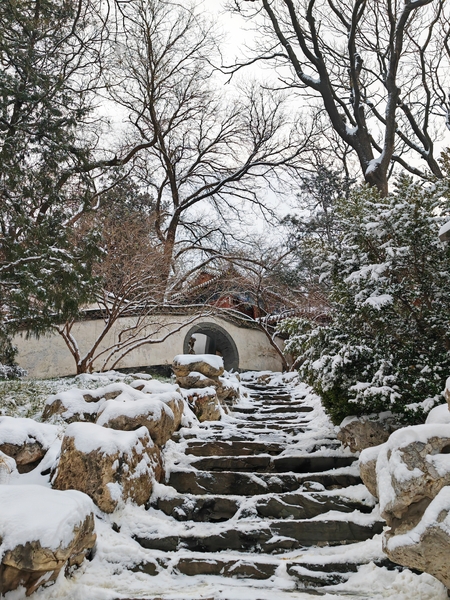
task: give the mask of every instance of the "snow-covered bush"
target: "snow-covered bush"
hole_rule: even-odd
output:
[[[437,403],[442,402],[441,393],[450,370],[450,246],[439,243],[438,234],[440,226],[449,219],[450,205],[447,181],[428,187],[401,176],[394,191],[386,198],[381,198],[375,189],[363,187],[337,203],[335,217],[339,234],[330,245],[318,244],[316,248],[316,273],[329,290],[330,311],[326,318],[318,322],[296,319],[285,321],[281,329],[290,335],[286,350],[296,357],[300,373],[321,397],[324,405],[336,424],[346,416],[390,410],[399,414],[405,422],[421,422],[428,411]]]
[[[0,380],[15,379],[26,375],[26,371],[18,366],[15,362],[15,358],[18,350],[12,345],[10,340],[0,327]]]

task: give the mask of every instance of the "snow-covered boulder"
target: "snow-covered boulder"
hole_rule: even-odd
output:
[[[184,355],[178,355],[173,359],[172,368],[177,378],[180,377],[185,377],[192,372],[198,372],[207,377],[220,377],[224,372],[223,357],[208,354],[200,355],[182,354]]]
[[[218,386],[218,378],[214,378],[208,377],[197,371],[191,371],[188,375],[184,376],[177,376],[177,382],[180,387],[184,389],[201,388],[210,387],[214,387]]]
[[[224,376],[218,378],[219,384],[216,388],[216,392],[219,400],[222,404],[224,406],[228,405],[231,406],[240,398],[240,386],[239,381],[234,374],[232,375],[226,372],[225,371]]]
[[[180,424],[183,408],[181,395],[176,392],[169,392],[152,396],[143,393],[140,399],[125,401],[118,399],[105,402],[99,412],[96,424],[113,429],[129,431],[144,426],[148,429],[153,440],[158,446],[163,446],[171,437]],[[170,402],[177,410],[177,420],[169,404]]]
[[[151,495],[153,479],[160,480],[163,473],[159,448],[154,444],[146,427],[141,427],[134,431],[119,431],[89,423],[73,423],[67,427],[62,444],[61,455],[57,470],[52,479],[52,484],[55,489],[64,490],[75,489],[84,492],[91,497],[100,509],[108,513],[113,512],[120,501],[130,499],[140,505],[145,504]]]
[[[137,380],[131,383],[131,387],[145,394],[149,394],[153,395],[158,394],[158,398],[169,406],[174,415],[175,423],[175,431],[179,429],[184,411],[184,401],[180,393],[179,385],[162,382],[155,380],[147,381]]]
[[[339,440],[353,452],[357,452],[370,447],[377,446],[387,441],[391,433],[400,427],[399,423],[391,412],[383,413],[358,417],[348,417],[340,424],[340,428],[337,436]]]
[[[450,487],[446,486],[439,492],[426,509],[419,522],[415,527],[401,535],[385,534],[383,541],[383,550],[391,560],[399,564],[431,574],[444,584],[448,588],[450,588]]]
[[[391,527],[391,534],[404,532],[415,526],[419,521],[429,503],[434,499],[442,488],[450,484],[450,425],[421,425],[404,428],[393,433],[387,442],[377,448],[365,450],[361,455],[361,463],[366,465],[376,458],[377,491],[382,515]]]
[[[36,485],[1,485],[0,490],[0,555],[1,559],[0,578],[0,592],[5,594],[22,586],[27,597],[39,587],[55,580],[63,567],[69,568],[80,565],[87,554],[94,546],[96,538],[94,528],[93,503],[87,496],[77,491],[60,492]]]
[[[360,457],[361,477],[371,492],[379,498],[381,515],[390,527],[383,534],[383,548],[388,557],[393,561],[409,568],[415,568],[435,576],[446,586],[450,588],[450,425],[434,423],[403,428],[393,433],[387,442],[377,447],[367,449],[362,452]]]
[[[191,409],[200,422],[213,420],[220,420],[222,415],[221,406],[217,396],[215,388],[211,387],[204,388],[197,388],[186,390],[182,390],[182,394]]]
[[[126,394],[128,389],[133,390],[128,385],[118,382],[93,390],[74,388],[48,397],[44,408],[43,419],[47,420],[54,415],[60,415],[65,421],[69,423],[81,421],[84,422],[94,422],[96,418],[98,411],[104,402],[116,398],[125,393]]]
[[[58,435],[58,428],[54,425],[39,423],[32,419],[24,418],[16,418],[3,415],[0,419],[0,451],[14,459],[16,463],[19,473],[25,473],[35,468],[42,459],[50,446],[56,439]]]

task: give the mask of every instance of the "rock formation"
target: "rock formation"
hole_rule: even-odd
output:
[[[76,491],[60,492],[36,485],[25,486],[7,485],[0,487],[0,504],[2,508],[0,518],[0,537],[2,552],[0,574],[0,591],[2,595],[23,585],[28,597],[39,587],[55,580],[63,568],[68,569],[80,565],[95,544],[94,519],[92,502],[87,496]]]
[[[32,419],[4,416],[0,418],[0,451],[9,456],[15,460],[19,473],[25,473],[30,471],[35,468],[42,459],[50,446],[56,439],[58,435],[58,428],[52,425],[40,423]]]
[[[356,417],[348,417],[341,423],[339,432],[337,436],[339,440],[353,452],[357,452],[367,448],[381,444],[387,441],[391,433],[400,427],[400,426],[393,413],[385,413]]]
[[[173,361],[172,368],[176,376],[176,380],[182,391],[184,397],[200,421],[220,419],[221,412],[220,405],[226,411],[239,397],[239,383],[236,378],[232,379],[224,370],[222,357],[214,355],[195,355],[190,354],[176,356]]]
[[[151,495],[153,479],[159,481],[163,474],[160,451],[158,447],[154,444],[146,427],[141,427],[134,431],[119,431],[88,423],[72,423],[67,429],[62,443],[61,456],[52,484],[55,489],[62,490],[76,489],[86,493],[102,511],[109,513],[113,512],[120,501],[130,499],[140,505],[145,504]]]
[[[429,573],[437,578],[448,587],[450,586],[450,424],[427,424],[404,428],[393,433],[387,442],[377,447],[367,449],[360,454],[361,477],[371,493],[379,498],[381,514],[389,527],[383,534],[383,548],[388,557],[394,562]]]

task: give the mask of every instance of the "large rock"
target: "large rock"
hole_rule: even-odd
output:
[[[0,538],[2,553],[0,573],[0,593],[4,594],[23,586],[28,597],[40,586],[54,581],[62,569],[80,565],[95,543],[93,504],[87,496],[76,491],[59,492],[41,486],[33,485],[21,486],[8,485],[0,487]]]
[[[391,433],[400,427],[399,423],[391,413],[382,413],[378,415],[374,415],[357,417],[348,417],[341,423],[339,432],[337,436],[339,440],[353,452],[357,452],[370,447],[377,446],[387,441]]]
[[[97,424],[106,427],[118,430],[131,431],[143,426],[147,428],[155,444],[162,446],[169,440],[179,425],[181,420],[179,402],[183,402],[181,396],[175,392],[170,392],[155,396],[143,395],[144,397],[138,400],[128,401],[110,400],[103,404],[98,415]],[[173,411],[168,403],[172,404],[177,412],[177,420]],[[160,399],[164,398],[165,402]]]
[[[167,404],[173,412],[175,421],[175,430],[178,430],[181,425],[184,409],[184,402],[182,397],[180,394],[180,389],[178,385],[154,380],[147,381],[145,380],[136,380],[130,385],[135,389],[144,393],[153,395],[157,394],[158,399]]]
[[[141,427],[134,431],[118,431],[90,423],[72,423],[67,429],[62,444],[60,461],[52,480],[53,487],[60,490],[77,489],[89,495],[100,509],[108,513],[113,512],[120,501],[131,500],[140,505],[145,504],[151,495],[153,479],[160,480],[163,474],[160,451],[158,447],[154,444],[146,427]]]
[[[178,355],[173,359],[172,368],[177,378],[180,377],[186,377],[192,372],[198,372],[207,377],[218,377],[222,375],[224,371],[223,359],[219,356],[206,354],[204,355]]]
[[[47,420],[54,415],[58,415],[68,423],[76,422],[80,421],[85,422],[95,422],[99,410],[106,401],[113,399],[125,394],[135,392],[132,388],[126,384],[118,382],[92,390],[74,388],[51,396],[47,399],[43,414],[43,419]]]
[[[240,397],[240,390],[239,383],[237,379],[228,379],[224,377],[219,377],[219,384],[216,388],[217,397],[223,406],[232,406]]]
[[[200,388],[211,387],[219,387],[219,381],[218,377],[207,377],[199,372],[194,371],[185,376],[177,376],[177,382],[180,387],[184,389]]]
[[[382,447],[382,445],[372,448],[366,449],[361,453],[359,462],[360,466],[360,475],[363,482],[374,497],[378,498],[377,475],[376,469],[378,457]]]
[[[392,561],[407,567],[426,572],[434,576],[448,588],[450,588],[450,487],[444,487],[426,509],[419,523],[411,530],[402,535],[395,535],[390,531],[386,532],[383,539],[383,550]]]
[[[182,393],[189,406],[200,422],[207,421],[213,421],[220,420],[222,415],[220,403],[217,397],[215,388],[210,387],[208,388],[193,389],[187,390],[182,390]]]
[[[36,467],[42,459],[50,446],[56,439],[58,435],[58,428],[52,425],[40,423],[28,418],[17,418],[4,416],[0,418],[0,451],[14,459],[16,463],[19,473],[25,473],[30,471]]]
[[[393,433],[387,442],[377,447],[364,450],[360,458],[362,478],[371,491],[375,486],[374,492],[378,495],[382,517],[386,519],[389,529],[385,530],[383,537],[383,549],[391,560],[404,566],[421,570],[435,576],[449,588],[450,584],[450,424],[432,424],[406,427]]]
[[[428,505],[443,487],[450,484],[450,425],[421,425],[405,428],[393,433],[386,444],[381,445],[377,460],[377,487],[382,517],[386,519],[393,532],[401,533],[416,526]]]

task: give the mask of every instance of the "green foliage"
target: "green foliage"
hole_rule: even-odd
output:
[[[325,407],[336,424],[346,416],[391,410],[407,423],[421,422],[435,403],[441,402],[446,377],[450,374],[450,247],[439,242],[438,235],[439,227],[450,218],[450,207],[447,182],[427,187],[402,176],[395,190],[386,198],[382,198],[375,189],[363,187],[337,203],[334,217],[339,226],[333,244],[316,246],[317,254],[315,264],[316,274],[329,290],[330,311],[326,319],[319,322],[294,319],[284,323],[281,329],[291,336],[286,349],[297,358],[300,373],[322,398]]]
[[[95,28],[89,3],[78,4],[68,0],[43,0],[39,3],[20,0],[3,0],[0,4],[0,299],[3,331],[8,335],[19,327],[22,319],[27,318],[29,328],[38,334],[54,320],[60,320],[76,314],[79,305],[92,295],[91,265],[98,253],[96,234],[80,235],[75,226],[70,224],[74,213],[86,207],[94,190],[89,167],[93,141],[88,124],[92,111],[89,87],[92,83],[92,68],[88,84],[86,68],[95,58],[95,41],[90,34]]]

